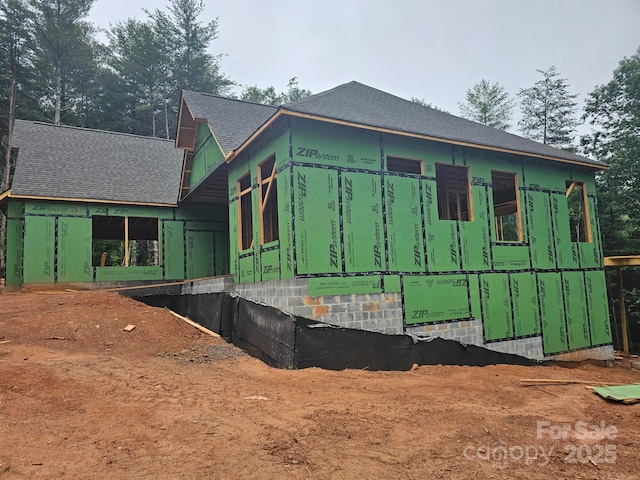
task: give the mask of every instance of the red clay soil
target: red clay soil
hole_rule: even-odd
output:
[[[519,378],[554,378],[617,383],[640,382],[640,371],[630,369],[628,359],[610,367],[591,364],[527,367],[498,365],[489,367],[423,366],[407,372],[325,371],[320,369],[278,370],[267,366],[220,339],[207,336],[166,312],[108,292],[51,293],[0,293],[0,479],[62,478],[85,479],[192,479],[205,478],[228,479],[443,479],[640,479],[640,404],[627,406],[606,401],[581,385],[522,387]],[[130,323],[136,326],[130,333],[122,329]]]

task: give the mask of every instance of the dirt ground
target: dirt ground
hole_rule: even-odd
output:
[[[425,366],[406,372],[295,370],[275,370],[219,339],[207,336],[165,311],[108,292],[39,293],[0,293],[0,479],[64,478],[273,479],[565,479],[640,479],[640,404],[627,406],[605,401],[581,385],[522,387],[521,378],[556,378],[619,383],[640,382],[640,373],[625,360],[610,368],[594,364],[536,367],[505,366],[477,367]],[[130,333],[122,329],[130,323],[136,326]]]

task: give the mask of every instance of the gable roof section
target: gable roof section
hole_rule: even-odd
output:
[[[469,146],[488,147],[492,149],[567,161],[600,168],[608,168],[605,164],[497,129],[406,100],[374,88],[352,81],[329,90],[283,106],[284,110],[298,113],[362,125],[429,137],[435,140],[447,140]]]
[[[177,205],[183,156],[183,152],[175,148],[174,141],[134,135],[20,120],[16,120],[11,145],[19,149],[11,190],[11,197],[39,197],[124,203]]]
[[[276,107],[208,94],[183,90],[182,95],[191,114],[195,120],[206,120],[210,126],[225,156],[237,148],[277,111]]]

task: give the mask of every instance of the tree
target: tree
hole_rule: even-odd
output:
[[[296,101],[301,100],[312,95],[311,91],[307,89],[301,89],[299,86],[298,77],[292,77],[288,83],[288,91],[282,95],[283,103],[290,103]]]
[[[234,83],[221,72],[220,63],[221,55],[214,55],[208,52],[213,40],[217,38],[218,22],[217,18],[205,24],[198,20],[204,11],[204,2],[200,0],[170,0],[167,12],[157,9],[152,12],[145,10],[150,20],[150,24],[154,31],[158,51],[168,55],[167,69],[162,76],[165,80],[156,86],[162,97],[166,131],[175,128],[178,113],[180,96],[183,89],[198,91],[221,95],[226,94]],[[170,131],[170,137],[176,132]]]
[[[240,95],[240,100],[269,105],[277,106],[283,104],[282,97],[283,96],[276,93],[275,87],[271,86],[263,89],[255,85],[253,86],[245,86]]]
[[[599,177],[598,185],[600,205],[602,205],[600,221],[604,239],[605,255],[637,254],[640,250],[640,178],[637,174],[640,170],[640,47],[634,55],[621,61],[613,74],[613,78],[609,83],[596,87],[589,95],[586,102],[584,118],[596,129],[590,134],[582,137],[581,144],[584,152],[610,165],[610,169]]]
[[[609,164],[611,168],[599,176],[597,180],[599,218],[603,240],[604,254],[608,256],[621,255],[634,255],[640,252],[640,165],[640,47],[634,55],[619,62],[610,82],[596,87],[587,98],[583,120],[588,120],[593,128],[591,133],[582,137],[581,142],[584,153]],[[631,336],[631,351],[638,353],[640,333],[640,291],[637,287],[640,283],[640,270],[631,268],[624,271],[625,295],[627,302],[627,314]],[[615,277],[609,279],[612,290],[617,290],[619,281]],[[614,316],[618,308],[614,301]]]
[[[278,95],[274,86],[270,86],[263,89],[257,86],[245,86],[240,95],[241,100],[276,106],[300,100],[312,95],[310,90],[300,88],[297,77],[292,77],[288,82],[288,90]]]
[[[575,99],[578,95],[569,93],[569,86],[566,79],[560,77],[554,65],[547,70],[537,70],[544,78],[535,82],[533,87],[519,90],[518,95],[521,104],[522,118],[518,124],[521,131],[524,135],[534,140],[553,146],[574,151],[573,142],[575,135],[575,128],[578,124]]]
[[[419,105],[431,108],[445,113],[449,113],[449,112],[440,108],[436,106],[431,103],[426,102],[426,101],[423,97],[422,99],[417,97],[411,97],[410,101]]]
[[[483,79],[466,91],[466,103],[459,103],[460,113],[462,117],[478,122],[497,129],[505,130],[511,127],[510,122],[514,105],[505,89],[498,82],[492,83],[487,80]]]
[[[83,81],[86,82],[86,74],[95,68],[93,64],[95,43],[93,26],[81,19],[86,17],[95,0],[31,0],[35,18],[35,66],[42,76],[40,99],[44,107],[45,118],[57,125],[61,123],[64,115],[68,114],[72,116],[80,114],[74,109],[82,103],[83,91]]]
[[[171,70],[171,62],[167,51],[163,49],[162,41],[151,24],[132,19],[114,25],[109,33],[111,57],[110,64],[117,73],[126,88],[124,94],[128,107],[123,116],[124,121],[123,128],[132,133],[155,136],[160,133],[156,121],[159,107],[164,106],[168,88],[167,78]],[[169,139],[169,130],[165,127],[163,136]]]
[[[169,13],[163,12],[157,9],[153,12],[148,12],[159,37],[164,39],[166,51],[171,52],[172,60],[172,75],[174,84],[179,90],[186,89],[200,91],[214,94],[223,95],[234,83],[221,73],[219,62],[222,55],[213,55],[208,52],[211,42],[217,38],[218,22],[217,18],[205,24],[197,20],[204,11],[204,2],[200,0],[171,0],[168,7]]]
[[[9,147],[18,107],[19,90],[24,79],[28,61],[32,22],[26,3],[22,0],[1,0],[0,5],[0,67],[1,96],[2,115],[0,121],[0,130],[2,134],[0,151],[4,160],[0,165],[0,193],[9,189],[11,181],[11,174],[13,167],[13,158]],[[6,228],[6,217],[0,214],[0,271],[4,271],[5,263]]]

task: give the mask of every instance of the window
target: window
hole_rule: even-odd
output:
[[[499,242],[523,242],[523,232],[517,173],[491,171],[493,198],[493,209],[496,233],[495,240]]]
[[[436,181],[439,219],[444,220],[473,221],[473,214],[470,201],[470,188],[469,169],[465,166],[459,166],[440,164],[436,164]]]
[[[277,195],[276,160],[274,154],[271,157],[259,165],[260,204],[261,236],[261,244],[272,242],[278,240],[279,236],[278,224]]]
[[[245,250],[251,248],[253,245],[252,220],[251,189],[251,183],[250,172],[238,180],[239,204],[239,238],[240,250]]]
[[[572,242],[592,242],[592,235],[590,226],[588,206],[588,199],[586,189],[586,185],[582,182],[568,180],[566,183],[566,196],[568,205],[569,221]]]
[[[94,216],[92,220],[92,266],[159,266],[158,220],[156,218],[128,217]]]
[[[408,159],[392,157],[387,157],[387,170],[393,172],[409,173],[412,174],[422,175],[422,161],[420,160]]]

